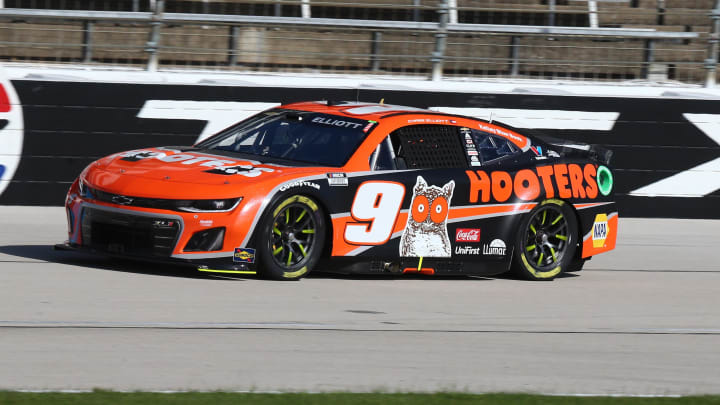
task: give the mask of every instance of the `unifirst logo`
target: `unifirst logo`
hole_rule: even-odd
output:
[[[592,234],[593,248],[601,248],[605,246],[605,242],[609,232],[608,222],[607,215],[603,213],[604,214],[597,214],[593,226]]]
[[[0,196],[2,194],[11,181],[20,161],[22,149],[24,128],[23,123],[22,107],[18,97],[11,83],[5,76],[4,72],[0,69]]]

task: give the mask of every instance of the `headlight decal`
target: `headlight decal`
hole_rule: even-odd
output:
[[[237,198],[209,200],[198,200],[184,201],[182,206],[178,206],[177,209],[188,212],[225,212],[232,211],[239,203],[242,199],[242,196]]]

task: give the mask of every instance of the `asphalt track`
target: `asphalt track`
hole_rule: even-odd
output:
[[[122,390],[355,391],[417,391],[522,392],[637,395],[720,394],[720,221],[621,219],[618,249],[592,260],[582,272],[549,282],[527,282],[508,278],[350,277],[316,275],[298,282],[272,282],[254,279],[235,280],[193,273],[168,266],[118,262],[102,258],[52,250],[51,245],[66,238],[63,208],[0,207],[0,389],[56,390],[104,388]]]

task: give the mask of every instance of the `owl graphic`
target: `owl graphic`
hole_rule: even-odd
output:
[[[455,185],[454,181],[450,181],[441,188],[433,185],[429,186],[423,177],[418,176],[413,191],[413,197],[407,223],[400,240],[400,257],[451,257],[451,247],[447,229],[447,221],[450,203]]]

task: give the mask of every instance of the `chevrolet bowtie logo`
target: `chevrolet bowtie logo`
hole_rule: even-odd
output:
[[[133,201],[135,199],[121,195],[117,195],[112,197],[112,202],[116,204],[123,205],[130,205]]]

